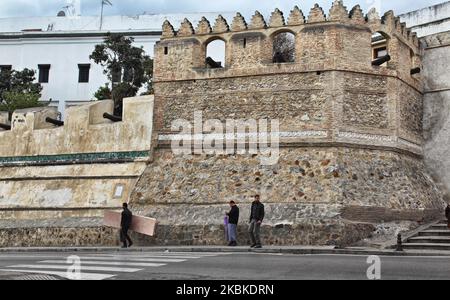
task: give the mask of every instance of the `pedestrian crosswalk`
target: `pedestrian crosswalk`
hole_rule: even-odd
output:
[[[83,280],[101,280],[110,279],[119,275],[119,274],[134,273],[153,268],[163,267],[169,264],[182,263],[188,260],[194,260],[222,255],[226,255],[229,253],[176,253],[172,252],[168,253],[132,253],[127,253],[93,254],[66,257],[58,256],[46,256],[35,257],[37,261],[30,263],[22,263],[14,264],[1,268],[0,272],[8,272],[26,274],[41,274],[57,276],[61,278]],[[24,258],[24,256],[19,257]]]

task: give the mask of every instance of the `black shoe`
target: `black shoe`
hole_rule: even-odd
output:
[[[129,248],[125,245],[121,246],[122,250],[123,249]]]
[[[235,241],[234,241],[231,246],[234,247],[238,246],[237,242]]]
[[[233,246],[233,242],[229,242],[228,244],[229,248],[231,246]]]
[[[129,249],[133,244],[133,242],[130,242],[128,246]]]
[[[261,249],[262,247],[263,246],[259,244],[254,247],[252,248],[257,249]]]
[[[256,244],[254,244],[250,246],[250,248],[254,248],[258,245]]]

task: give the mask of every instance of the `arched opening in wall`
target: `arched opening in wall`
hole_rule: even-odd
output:
[[[378,66],[382,66],[386,67],[387,63],[390,59],[389,50],[389,36],[383,32],[375,32],[372,36],[372,42],[371,40],[372,50],[372,64]]]
[[[410,51],[410,60],[411,68],[410,75],[414,77],[419,76],[422,70],[420,63],[417,59],[415,53],[411,48]]]
[[[220,39],[215,39],[207,43],[206,48],[206,58],[205,62],[206,64],[206,68],[216,69],[219,68],[224,68],[226,63],[226,42]]]
[[[295,62],[296,58],[296,37],[294,33],[287,31],[276,33],[273,37],[273,63],[290,63]]]

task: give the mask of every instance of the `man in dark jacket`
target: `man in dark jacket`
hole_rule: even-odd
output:
[[[120,239],[123,244],[122,248],[126,248],[130,247],[134,244],[128,234],[129,229],[131,225],[132,219],[132,212],[128,209],[128,205],[127,203],[123,203],[123,211],[121,217]]]
[[[255,197],[255,201],[252,203],[250,217],[250,222],[249,231],[250,237],[252,244],[251,248],[262,248],[260,237],[260,229],[265,215],[264,206],[260,201],[260,197],[261,196],[257,195]]]
[[[227,214],[228,218],[228,239],[229,243],[228,246],[233,246],[231,247],[237,246],[237,227],[239,219],[239,209],[234,200],[229,202],[231,209]]]
[[[450,205],[449,203],[445,211],[445,214],[448,221],[448,227],[450,230]]]

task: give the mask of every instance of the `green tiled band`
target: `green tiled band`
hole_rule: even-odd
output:
[[[149,157],[149,151],[132,151],[130,152],[117,152],[95,153],[70,154],[52,155],[25,156],[11,157],[0,157],[0,165],[11,165],[34,164],[57,163],[73,163],[94,162],[111,161],[136,160],[136,159]]]

